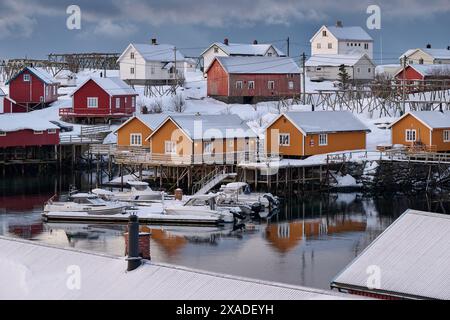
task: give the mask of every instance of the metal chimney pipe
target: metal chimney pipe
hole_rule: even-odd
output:
[[[128,264],[127,271],[132,271],[138,268],[141,264],[142,259],[139,254],[139,223],[137,215],[132,214],[129,218],[128,227],[128,259],[127,257]]]

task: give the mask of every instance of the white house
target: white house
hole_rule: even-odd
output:
[[[185,58],[184,67],[184,72],[195,72],[197,69],[197,59],[193,58]]]
[[[154,38],[151,44],[140,44],[132,43],[127,47],[118,60],[120,67],[120,78],[123,80],[133,84],[144,84],[150,80],[159,81],[176,80],[176,71],[178,77],[182,77],[184,74],[185,58],[183,54],[172,45],[168,44],[157,44]]]
[[[407,60],[407,64],[450,64],[450,46],[445,49],[420,48],[407,50],[407,51],[399,57],[401,65],[403,63],[403,57],[406,56]]]
[[[375,66],[374,64],[367,54],[342,55],[332,54],[322,54],[313,56],[305,63],[306,73],[309,78],[313,81],[321,81],[326,80],[333,81],[339,79],[339,69],[341,65],[344,65],[347,72],[351,79],[358,80],[370,80],[374,79],[375,73]]]
[[[373,59],[373,49],[374,43],[372,37],[362,28],[358,26],[354,26],[344,27],[339,20],[335,26],[322,26],[310,40],[311,46],[311,55],[327,54],[328,55],[333,54],[337,55],[348,54],[366,54],[371,59]]]
[[[225,56],[223,57],[232,56],[267,56],[282,57],[287,56],[283,52],[273,45],[271,44],[260,44],[255,40],[252,44],[234,43],[230,43],[228,39],[225,39],[223,43],[215,42],[209,47],[200,55],[203,60],[203,64],[204,70],[207,70],[216,57]]]

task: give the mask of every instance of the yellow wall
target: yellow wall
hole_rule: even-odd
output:
[[[266,130],[266,147],[267,153],[272,154],[276,154],[280,153],[287,156],[298,156],[302,155],[303,149],[303,136],[299,130],[283,115],[269,127]],[[290,134],[290,146],[279,146],[279,136],[276,130],[278,130],[279,134]]]
[[[124,126],[117,131],[117,145],[121,147],[130,147],[130,135],[134,133],[142,133],[142,143],[143,147],[149,148],[150,144],[144,140],[152,133],[152,130],[140,120],[138,118],[134,118]]]
[[[450,151],[450,142],[444,142],[444,131],[446,130],[450,130],[450,128],[446,129],[436,129],[432,131],[432,144],[436,146],[437,147],[437,151]]]
[[[151,151],[155,154],[165,154],[165,141],[175,141],[177,144],[176,151],[178,156],[188,156],[192,155],[192,142],[178,127],[170,118],[158,129],[150,139]]]
[[[412,115],[408,114],[402,119],[396,123],[392,127],[392,144],[399,144],[408,146],[413,144],[410,142],[406,142],[406,129],[415,129],[417,134],[416,140],[421,142],[426,145],[430,146],[430,129]]]

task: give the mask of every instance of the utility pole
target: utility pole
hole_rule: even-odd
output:
[[[302,77],[301,81],[302,83],[302,87],[301,91],[302,97],[302,103],[305,104],[306,104],[306,89],[305,80],[306,76],[305,75],[306,71],[305,68],[306,58],[306,54],[303,52],[301,56],[302,74],[301,72]]]
[[[290,54],[290,37],[288,37],[287,40],[287,55],[289,58]]]
[[[406,74],[407,58],[405,54],[402,59],[403,72],[402,83],[402,115],[405,114],[406,110]]]
[[[177,68],[177,49],[175,45],[174,50],[174,58],[175,64],[174,68],[175,74],[175,92],[176,94],[176,89],[178,85],[178,81]]]

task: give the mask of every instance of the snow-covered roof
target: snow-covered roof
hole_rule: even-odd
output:
[[[2,89],[0,87],[0,96],[6,96],[6,95]]]
[[[142,122],[149,128],[152,130],[154,130],[164,122],[164,120],[169,116],[166,114],[161,114],[140,114],[132,117],[125,122],[113,132],[118,132],[120,129],[124,127],[135,118],[139,119]]]
[[[34,115],[31,113],[16,113],[12,114],[4,114],[0,115],[0,131],[5,132],[11,132],[23,130],[27,130],[42,131],[50,129],[59,129],[59,127],[53,124],[47,120]]]
[[[105,254],[87,252],[70,248],[64,248],[23,240],[0,237],[0,286],[8,290],[0,290],[0,299],[41,299],[64,300],[86,299],[90,300],[139,299],[171,300],[202,299],[227,300],[242,299],[246,300],[309,299],[313,300],[356,299],[351,296],[329,291],[252,279],[196,270],[179,266],[150,262],[146,262],[132,272],[126,272],[127,263],[124,257],[118,257]],[[81,290],[68,287],[68,279],[77,275],[77,271],[81,271]]]
[[[118,61],[120,61],[125,53],[127,52],[130,46],[134,47],[138,53],[142,56],[144,60],[148,61],[169,62],[175,61],[175,57],[177,61],[184,61],[185,59],[184,55],[178,50],[176,50],[176,58],[175,55],[175,46],[168,44],[156,44],[158,45],[133,43],[129,45],[129,46],[119,58]]]
[[[293,59],[288,57],[262,57],[258,56],[246,57],[239,57],[235,56],[233,57],[216,57],[216,58],[225,70],[227,72],[231,74],[283,74],[290,73],[298,74],[301,72],[299,67]]]
[[[442,64],[428,64],[430,65],[422,64],[414,64],[407,66],[414,69],[422,75],[424,76],[439,75],[439,74],[444,75],[450,76],[450,65]],[[400,69],[397,74],[401,73],[404,69]]]
[[[48,84],[58,84],[58,83],[54,78],[54,77],[50,75],[47,71],[42,68],[26,67],[25,67],[7,82],[6,84],[8,84],[13,80],[17,78],[20,75],[26,70],[33,74],[45,83]]]
[[[271,47],[276,51],[279,56],[286,56],[284,52],[283,52],[275,46],[271,44],[256,44],[234,43],[230,43],[227,45],[216,41],[213,45],[208,48],[205,52],[211,48],[212,46],[216,46],[231,56],[239,55],[250,56],[264,56],[268,52]]]
[[[442,59],[444,60],[449,59],[450,61],[450,50],[446,49],[442,49],[422,48],[418,48],[414,49],[410,49],[408,50],[398,58],[402,59],[405,55],[407,57],[419,50],[420,50],[429,55],[433,58],[436,59]]]
[[[328,66],[339,66],[343,64],[347,66],[353,66],[357,64],[361,59],[365,58],[374,66],[372,60],[365,54],[360,53],[358,54],[320,54],[311,56],[306,62],[305,66],[309,67]]]
[[[333,26],[327,26],[327,29],[339,40],[344,40],[367,41],[373,41],[372,37],[361,27],[359,26],[350,26],[346,27],[346,26],[341,27]]]
[[[323,133],[342,132],[363,131],[370,132],[370,130],[356,117],[350,112],[346,111],[309,111],[307,112],[288,112],[284,114],[297,128],[305,134]]]
[[[82,87],[91,80],[95,82],[98,85],[106,92],[111,96],[132,95],[138,95],[135,90],[118,77],[102,78],[96,77],[92,77],[87,79],[79,86],[73,91],[72,96]]]
[[[244,138],[246,137],[253,138],[257,137],[256,133],[247,125],[245,121],[235,114],[226,115],[222,114],[208,115],[198,115],[196,114],[192,115],[185,114],[187,115],[170,115],[169,118],[176,123],[179,128],[192,140],[218,138]],[[155,133],[166,121],[165,121],[153,132]],[[149,139],[153,134],[146,138]]]
[[[408,210],[379,236],[333,280],[332,285],[342,288],[362,290],[377,293],[387,293],[408,298],[450,299],[450,251],[448,247],[450,240],[450,216],[413,210]],[[375,275],[375,267],[379,270],[380,280],[377,288],[369,289],[368,273],[369,267],[372,267],[371,274]]]
[[[407,113],[392,123],[389,127],[391,127],[410,114],[423,123],[431,129],[437,129],[450,128],[450,111],[446,111],[442,112],[438,111],[412,111]]]

